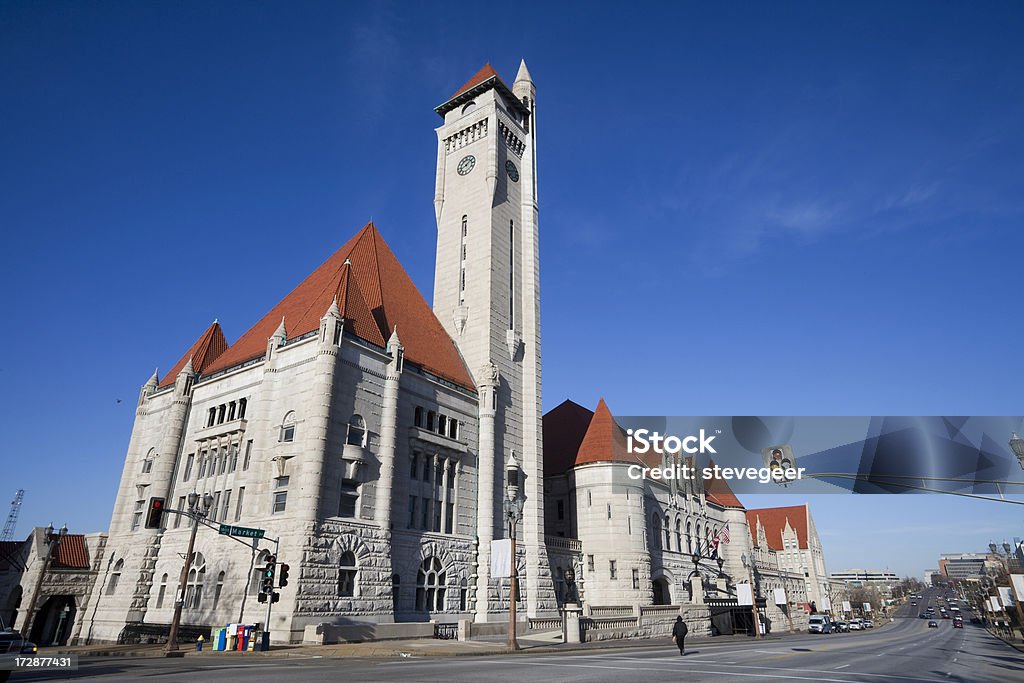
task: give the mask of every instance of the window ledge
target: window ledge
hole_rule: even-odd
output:
[[[247,419],[242,418],[199,429],[195,434],[195,440],[207,440],[229,434],[240,433],[245,431],[247,423]]]

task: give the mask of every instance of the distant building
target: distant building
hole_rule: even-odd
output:
[[[851,569],[844,571],[831,573],[832,579],[844,582],[850,588],[859,588],[872,585],[877,586],[885,586],[890,588],[899,582],[899,577],[894,573],[890,571],[886,571],[862,569]]]
[[[802,575],[807,599],[815,609],[824,610],[829,598],[829,578],[826,570],[823,547],[808,505],[746,510],[746,517],[752,535],[759,537],[762,529],[769,548],[777,555],[780,570]]]
[[[956,579],[970,579],[984,575],[989,560],[987,554],[971,553],[963,553],[959,554],[941,554],[938,564],[939,573],[944,577]]]

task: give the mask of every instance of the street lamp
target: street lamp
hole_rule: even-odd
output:
[[[68,529],[65,524],[56,534],[52,522],[45,530],[44,542],[47,548],[42,569],[37,579],[32,598],[28,607],[25,625],[23,630],[25,638],[31,638],[31,627],[34,621],[36,605],[44,578],[51,565],[52,559],[63,538],[67,535]]]
[[[503,501],[503,509],[509,534],[511,559],[510,560],[509,625],[508,642],[509,649],[514,651],[520,649],[516,634],[516,610],[518,595],[518,574],[516,558],[516,528],[518,523],[522,518],[524,501],[520,489],[521,470],[512,451],[506,463],[506,495]]]
[[[192,524],[188,546],[179,581],[178,593],[176,597],[174,611],[165,652],[166,656],[178,656],[178,633],[189,571],[190,570],[196,536],[200,519],[206,517],[213,503],[213,496],[208,492],[200,496],[194,491],[187,495],[188,508],[187,512],[181,510],[178,514],[185,514],[192,519]]]
[[[1017,457],[1022,468],[1024,468],[1024,438],[1022,438],[1015,432],[1013,432],[1009,444],[1013,452]]]
[[[757,638],[762,638],[761,631],[759,625],[759,617],[756,604],[757,598],[754,571],[755,573],[755,565],[753,557],[748,557],[746,553],[741,554],[741,561],[743,565],[748,571],[748,575],[751,587],[752,612],[754,635]]]

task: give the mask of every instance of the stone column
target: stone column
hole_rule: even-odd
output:
[[[491,543],[494,537],[494,515],[496,502],[494,498],[495,482],[495,439],[496,393],[499,382],[498,369],[493,363],[489,363],[479,370],[480,380],[478,384],[479,408],[479,451],[477,461],[478,491],[477,508],[477,524],[478,550],[476,620],[483,623],[488,620]]]
[[[375,509],[375,519],[385,533],[389,536],[392,525],[394,479],[398,422],[398,407],[400,382],[403,365],[404,351],[395,328],[388,342],[388,352],[392,355],[386,371],[381,419],[379,455],[380,469],[376,492]]]

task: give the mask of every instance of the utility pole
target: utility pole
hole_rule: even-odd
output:
[[[213,496],[206,492],[201,498],[195,491],[188,495],[188,512],[179,511],[180,514],[186,514],[192,518],[192,526],[188,546],[179,580],[179,586],[165,652],[166,656],[179,656],[177,640],[182,610],[185,601],[188,575],[191,565],[200,517],[205,517],[212,506]]]

